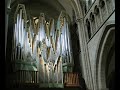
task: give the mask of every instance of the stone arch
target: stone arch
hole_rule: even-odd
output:
[[[83,18],[83,11],[81,7],[81,3],[80,5],[81,2],[78,0],[70,0],[71,2],[71,4],[75,12],[75,17],[76,15],[77,19]]]
[[[105,71],[105,76],[106,74],[105,78],[106,76],[106,87],[110,89],[111,90],[111,89],[114,90],[115,86],[115,44],[111,47],[110,51],[108,55],[109,57],[107,59],[106,63],[107,63]]]
[[[112,71],[109,76],[108,79],[108,85],[106,86],[108,86],[110,90],[114,90],[115,86],[115,71]]]
[[[105,69],[108,55],[112,46],[114,46],[115,40],[114,41],[115,34],[114,36],[115,30],[115,24],[111,23],[111,25],[109,22],[109,24],[105,26],[104,31],[102,32],[98,46],[98,48],[96,54],[96,58],[95,69],[94,73],[95,77],[96,87],[98,89],[106,89],[107,88],[106,85]]]

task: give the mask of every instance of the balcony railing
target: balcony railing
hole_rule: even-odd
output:
[[[64,86],[67,87],[80,87],[79,80],[79,74],[78,73],[68,72],[66,73],[64,73]]]
[[[12,83],[12,87],[16,88],[27,87],[34,87],[38,85],[38,71],[34,71],[24,70],[19,70],[15,72],[15,78],[12,82],[11,85]]]
[[[38,71],[34,71],[24,70],[20,70],[16,72],[16,77],[17,81],[16,79],[17,83],[39,83],[37,81],[37,77]]]
[[[11,84],[13,85],[11,86],[15,88],[18,87],[16,88],[26,87],[24,88],[29,87],[35,88],[33,87],[39,87],[38,83],[39,85],[38,78],[38,71],[34,71],[24,70],[20,70],[16,71],[16,75],[15,73],[16,78],[13,80]],[[78,73],[70,72],[66,72],[68,73],[64,73],[64,87],[80,87],[79,78],[79,74]]]

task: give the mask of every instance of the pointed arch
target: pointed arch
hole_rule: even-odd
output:
[[[95,69],[94,73],[95,77],[96,87],[98,89],[106,89],[106,79],[105,75],[106,77],[105,73],[106,63],[107,65],[106,61],[107,63],[107,58],[111,48],[114,46],[115,40],[114,41],[115,37],[115,24],[110,22],[108,22],[105,27],[101,35],[101,38],[100,38],[98,46],[97,45],[98,49],[97,47],[96,58]]]

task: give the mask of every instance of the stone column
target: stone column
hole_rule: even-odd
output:
[[[8,26],[8,21],[10,10],[10,6],[11,0],[6,0],[5,3],[5,8],[7,12],[5,12],[5,24],[6,22],[5,27],[5,58],[6,56],[6,50],[7,42],[7,38]]]
[[[91,69],[89,56],[87,44],[87,37],[85,36],[85,32],[84,23],[82,22],[84,22],[83,18],[80,18],[76,20],[77,22],[78,27],[79,37],[81,49],[82,58],[81,62],[82,66],[82,70],[83,76],[85,80],[86,85],[88,89],[89,90],[95,90],[93,84],[92,73]]]
[[[8,25],[8,18],[10,10],[10,4],[11,0],[5,0],[5,12],[6,10],[5,15],[5,55],[6,69],[5,71],[6,75],[6,86],[10,86],[8,85],[9,83],[8,84],[9,80],[8,73],[8,67],[9,69],[8,65],[9,66],[7,62],[6,61],[6,51],[7,43],[7,39]]]

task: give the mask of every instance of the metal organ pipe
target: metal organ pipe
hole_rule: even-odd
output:
[[[24,19],[22,19],[21,26],[21,47],[23,47],[23,41],[24,39],[23,40],[24,36],[24,32],[23,34],[24,30]]]
[[[24,54],[26,50],[26,42],[25,44],[26,40],[26,33],[24,28],[23,31],[23,44]]]
[[[39,17],[39,19],[38,26],[39,24],[37,35],[37,40],[40,41],[40,34],[41,22],[41,17]]]
[[[14,30],[15,28],[14,33],[14,56],[13,60],[16,60],[16,45],[17,47],[16,41],[17,43],[16,34],[16,30],[17,24],[15,22],[15,26]]]
[[[22,9],[20,9],[20,13],[19,22],[19,42],[21,45],[22,33],[21,35],[22,31]]]
[[[61,56],[59,56],[57,64],[58,69],[58,73],[57,73],[59,78],[58,79],[58,83],[63,83],[63,77],[62,79],[63,75],[62,71],[63,73],[62,68],[62,60]]]
[[[15,50],[16,42],[16,22],[14,25],[14,36],[13,41],[14,39],[13,47]]]
[[[23,26],[22,29],[23,32],[22,37],[22,41],[23,45],[22,43],[24,52],[25,50],[25,42],[24,44],[25,38],[25,31],[26,33],[25,29],[25,25],[24,22],[25,24],[24,19],[22,19]]]
[[[22,36],[22,41],[23,53],[23,58],[25,55],[25,47],[26,41],[25,43],[26,39],[25,36],[26,38],[26,30],[25,26],[26,28],[25,24],[26,26],[24,19],[22,19],[22,33],[23,31]]]
[[[60,35],[59,35],[57,47],[57,52],[59,56],[60,53]],[[60,32],[60,31],[59,30],[59,32]]]
[[[28,42],[29,44],[28,37],[28,32],[24,33],[26,34],[25,37],[26,40],[25,45],[25,52],[29,51],[27,50],[28,48]]]
[[[28,46],[29,42],[28,37],[28,32],[26,32],[26,37],[25,35],[26,40],[25,44],[26,48],[25,46],[26,52],[27,53],[28,52],[28,48],[29,44]]]
[[[54,39],[54,30],[55,32],[54,23],[54,19],[52,19],[51,25],[52,23],[51,28],[51,29],[50,36],[52,36]]]
[[[72,62],[72,58],[71,49],[70,45],[68,45],[69,49],[70,62],[71,64]],[[68,38],[68,43],[71,44],[70,39],[70,33],[68,28],[68,24],[67,22],[67,26]]]
[[[30,29],[30,25],[29,27],[29,31],[28,32],[29,36],[28,41],[29,43],[29,47],[28,45],[30,53],[32,54],[32,39]]]
[[[19,43],[18,50],[18,59],[20,59],[20,54],[21,56],[20,52],[21,54],[20,50],[21,46],[21,23],[22,11],[20,9],[20,13],[18,19],[18,45]]]
[[[16,34],[16,46],[17,46],[19,38],[19,30],[18,32],[19,28],[19,14],[17,14],[17,21]]]
[[[63,51],[65,63],[66,63],[66,45],[65,32],[65,24],[63,27],[63,35],[64,45],[63,49],[64,47],[64,53]]]
[[[35,35],[33,43],[33,53],[36,58],[37,54],[37,37]]]
[[[65,26],[64,24],[65,36],[65,43],[66,41],[65,45],[66,51],[67,49],[67,38],[66,34],[67,36],[66,29],[67,31],[66,26],[66,21],[64,17]]]
[[[66,30],[65,30],[66,42],[66,53],[67,57],[66,55],[67,59],[67,63],[71,63],[69,61],[69,55],[68,52],[69,54],[68,48],[69,50],[70,43],[68,43],[68,40],[69,36],[67,30],[68,32],[67,24],[68,24],[66,20],[65,21],[65,26]]]
[[[18,49],[18,53],[17,51],[18,55],[17,53],[18,57],[17,59],[21,58],[20,57],[20,45],[19,47],[20,41],[20,15],[19,13],[18,22],[18,30],[17,28],[18,32],[18,45],[17,43]]]
[[[70,63],[69,59],[70,60],[69,56],[70,58],[70,53],[69,55],[70,51],[69,53],[70,48],[69,45],[70,47],[69,38],[68,27],[68,23],[66,21],[66,28],[67,40],[68,45],[66,46],[68,46],[67,50],[68,56],[68,62]]]
[[[67,32],[66,23],[67,25],[66,20],[64,17],[64,22],[65,34],[65,48],[66,60],[67,58],[66,62],[68,63],[68,59],[67,50],[68,50],[67,45],[68,47],[67,39],[67,35],[66,30]]]
[[[64,32],[63,31],[65,30],[62,30],[61,38],[61,42],[62,46],[61,44],[62,48],[62,54],[64,54]],[[63,29],[62,27],[61,29]]]
[[[63,74],[62,63],[62,57],[60,55],[60,65],[61,71],[62,83],[63,85]]]
[[[22,25],[21,29],[22,27],[21,32],[21,59],[23,56],[23,52],[24,54],[23,49],[23,44],[24,38],[23,40],[24,36],[24,32],[23,34],[24,30],[24,19],[22,19],[22,24],[20,25]]]
[[[40,36],[40,40],[41,42],[44,38],[45,40],[45,32],[43,22],[41,24],[40,30],[40,34],[39,38]]]

